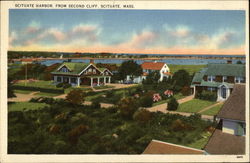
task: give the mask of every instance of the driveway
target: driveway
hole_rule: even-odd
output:
[[[8,98],[8,101],[11,102],[23,102],[28,101],[32,98],[36,97],[35,93],[36,94],[40,92],[30,92],[32,93],[28,94],[15,93],[16,97],[12,98]]]

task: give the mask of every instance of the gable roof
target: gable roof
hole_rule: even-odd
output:
[[[217,129],[216,129],[210,138],[204,149],[208,154],[245,154],[245,137],[243,136],[238,136],[226,133],[223,133],[221,130]]]
[[[224,76],[234,76],[245,77],[245,65],[243,64],[208,64],[207,68],[204,75],[210,75],[217,76],[215,75]]]
[[[234,88],[232,93],[226,101],[225,103],[219,112],[217,116],[218,118],[222,118],[236,120],[245,121],[245,112],[246,108],[245,99],[245,85],[241,84],[235,84]]]
[[[73,75],[77,75],[82,72],[85,68],[86,68],[91,64],[83,63],[69,62],[65,62],[61,64],[56,71],[53,71],[52,74],[66,74]],[[63,67],[65,66],[71,71],[67,72],[60,72],[59,70]]]
[[[201,83],[204,75],[204,72],[199,72],[195,73],[195,74],[192,80],[192,83]]]
[[[161,68],[166,64],[163,62],[143,62],[145,63],[141,64],[142,69],[159,70],[163,69]]]
[[[152,140],[146,148],[143,153],[144,154],[204,154],[204,151],[202,150],[197,149],[184,146],[160,141],[156,140]]]

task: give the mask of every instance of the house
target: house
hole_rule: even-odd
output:
[[[88,64],[84,63],[83,63],[63,62],[57,69],[51,73],[53,77],[54,83],[58,84],[59,83],[68,83],[72,85],[73,86],[87,85],[94,86],[105,85],[106,83],[110,83],[112,74],[107,68],[99,68],[92,62]]]
[[[146,148],[142,154],[201,154],[201,155],[205,153],[205,151],[193,148],[180,145],[169,143],[161,141],[156,140],[152,140]]]
[[[230,62],[226,63],[228,64],[208,64],[206,68],[202,69],[200,72],[196,73],[192,81],[191,86],[193,89],[194,94],[200,93],[204,90],[212,91],[213,92],[217,92],[217,101],[223,101],[227,99],[230,95],[233,89],[233,86],[237,83],[245,83],[245,65],[243,64],[233,64]]]
[[[219,120],[219,124],[207,143],[205,147],[205,151],[209,154],[237,154],[237,155],[246,153],[245,152],[245,142],[246,126],[245,115],[246,117],[245,111],[246,113],[245,92],[245,85],[243,84],[235,84],[234,88],[231,95],[230,96],[226,101],[225,103],[219,112],[217,116],[218,120]]]
[[[160,73],[160,77],[159,81],[162,81],[164,78],[165,77],[167,78],[172,75],[169,68],[166,63],[162,62],[158,62],[157,61],[153,62],[145,62],[142,64],[141,65],[143,72],[144,73],[140,76],[134,78],[133,81],[135,83],[140,83],[147,77],[149,73],[157,71]],[[126,79],[128,81],[132,81],[131,76],[128,75]]]

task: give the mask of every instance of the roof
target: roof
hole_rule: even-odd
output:
[[[65,62],[61,64],[57,69],[57,70],[52,72],[52,74],[60,74],[73,75],[77,75],[81,72],[90,65],[86,63],[74,62]],[[59,72],[58,69],[64,66],[65,66],[71,71],[67,72]]]
[[[200,86],[215,87],[219,87],[220,85],[224,85],[228,87],[229,88],[233,88],[234,84],[229,83],[225,82],[211,82],[202,80],[200,84]]]
[[[212,75],[217,76],[215,75],[226,76],[234,76],[245,77],[245,65],[243,64],[208,64],[207,69],[205,72],[205,75]]]
[[[152,140],[146,148],[143,153],[144,154],[204,154],[204,151],[202,150],[197,149],[184,146],[160,141],[156,140]]]
[[[159,70],[163,69],[161,68],[166,64],[163,62],[143,62],[145,63],[141,64],[142,69]]]
[[[204,72],[199,72],[195,73],[195,74],[193,78],[192,83],[201,83],[202,80],[204,75]]]
[[[210,138],[204,149],[209,154],[244,154],[245,152],[245,137],[243,136],[238,136],[226,133],[223,133],[221,130],[217,129],[216,129],[213,134]]]
[[[219,112],[217,116],[218,118],[222,118],[236,120],[245,121],[245,112],[246,108],[245,99],[245,85],[241,84],[235,84],[234,88],[233,89],[232,93],[226,101],[225,103]]]

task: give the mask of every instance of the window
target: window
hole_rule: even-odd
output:
[[[71,78],[71,83],[76,83],[76,78]]]
[[[235,83],[244,83],[244,78],[242,77],[235,77]]]
[[[109,75],[108,71],[106,71],[106,75]]]
[[[223,76],[222,79],[223,82],[226,82],[227,80],[227,76]]]
[[[96,74],[96,69],[93,69],[93,74]]]
[[[57,77],[57,82],[61,82],[62,81],[61,77]]]
[[[215,76],[208,76],[208,81],[211,82],[215,81]]]
[[[217,89],[214,87],[208,87],[207,90],[210,91],[215,91]]]
[[[88,72],[92,72],[92,69],[90,68],[89,67]]]
[[[64,67],[61,69],[61,72],[68,72],[68,69]]]

